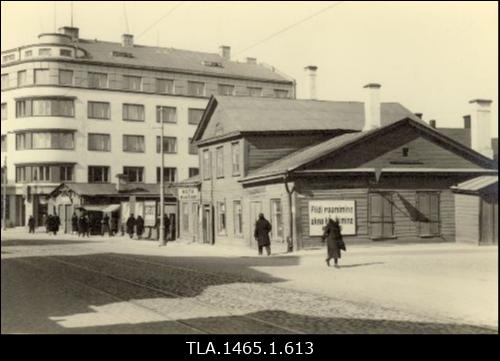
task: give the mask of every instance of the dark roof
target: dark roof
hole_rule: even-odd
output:
[[[471,136],[470,129],[460,128],[437,128],[435,129],[450,138],[468,147],[472,146],[471,145]]]
[[[201,182],[201,177],[198,173],[198,175],[185,179],[175,184],[179,187],[186,186],[192,186],[199,185]]]
[[[339,129],[361,131],[365,122],[363,102],[305,100],[268,98],[217,96],[212,97],[193,138],[196,141],[201,139],[205,140],[212,138],[221,133],[226,134],[237,132],[299,131],[312,130],[330,130]],[[386,125],[405,118],[410,118],[416,121],[420,121],[413,113],[398,103],[381,103],[381,110],[382,125]],[[216,127],[220,128],[216,134]]]
[[[294,80],[279,72],[270,66],[259,64],[252,64],[227,60],[223,59],[219,54],[176,49],[136,45],[132,47],[123,47],[121,43],[113,42],[79,39],[78,46],[87,52],[88,58],[80,59],[123,66],[152,67],[164,70],[191,72],[222,76],[226,76],[248,78],[290,83]],[[132,57],[114,56],[113,52],[129,53]],[[211,66],[203,65],[206,63],[217,63],[223,66]]]
[[[399,121],[381,127],[381,128],[365,131],[340,135],[323,142],[301,149],[278,160],[268,164],[248,174],[241,182],[251,181],[286,174],[324,156],[340,150],[347,145],[360,141],[364,141],[371,136],[381,134],[389,131],[398,125],[406,123],[412,126],[419,128],[432,136],[437,137],[446,142],[451,146],[467,153],[471,156],[485,164],[492,166],[492,161],[460,143],[443,135],[435,129],[420,121],[416,121],[410,118],[406,118]]]
[[[453,190],[468,192],[478,192],[488,187],[498,184],[498,175],[493,176],[485,175],[487,176],[482,176],[474,178],[470,180],[460,183],[457,185],[452,187]]]

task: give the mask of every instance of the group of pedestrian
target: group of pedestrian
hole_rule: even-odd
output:
[[[46,225],[46,232],[50,234],[56,235],[59,231],[60,226],[61,222],[59,217],[57,214],[51,215],[49,214],[46,218],[46,222],[45,227]],[[34,218],[32,222],[34,225]],[[34,230],[33,228],[33,232],[34,234]],[[27,222],[30,223],[30,222],[31,221]],[[31,228],[30,231],[31,233]]]
[[[141,240],[144,233],[145,228],[145,224],[144,219],[140,215],[135,218],[133,212],[129,217],[126,222],[126,231],[130,238],[131,239],[133,239],[135,233],[137,234],[137,238]]]

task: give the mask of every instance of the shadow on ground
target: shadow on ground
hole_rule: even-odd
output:
[[[42,239],[39,240],[33,239],[28,240],[24,239],[17,240],[13,239],[11,240],[1,241],[1,247],[27,246],[39,246],[56,245],[77,244],[90,243],[89,241],[71,240],[62,240],[56,239],[52,240]]]

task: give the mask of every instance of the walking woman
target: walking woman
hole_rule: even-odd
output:
[[[323,241],[327,240],[326,241],[327,247],[327,256],[326,261],[328,268],[330,265],[330,261],[333,257],[335,267],[339,269],[338,261],[341,257],[341,249],[345,251],[346,250],[345,245],[342,238],[341,232],[341,228],[339,224],[338,220],[335,221],[330,218],[327,225],[324,230]]]

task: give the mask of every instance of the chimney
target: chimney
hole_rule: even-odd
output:
[[[257,64],[257,59],[252,57],[247,57],[246,59],[246,63],[249,64]]]
[[[415,116],[422,120],[423,118],[423,113],[414,113]]]
[[[436,127],[436,120],[432,119],[434,120],[430,120],[429,123],[430,126],[435,129]]]
[[[363,131],[366,131],[378,128],[381,126],[381,115],[380,96],[380,92],[381,84],[371,83],[364,86],[366,99],[364,104],[365,114],[365,123]]]
[[[469,102],[472,106],[472,110],[470,118],[471,138],[471,148],[476,151],[489,158],[493,159],[493,152],[491,144],[491,100],[481,99],[476,99]]]
[[[134,45],[134,36],[131,34],[122,34],[122,46],[125,47],[133,47]]]
[[[464,129],[470,129],[471,127],[471,116],[469,115],[465,115],[464,117],[463,115],[464,125]]]
[[[221,45],[219,48],[219,55],[225,60],[230,60],[231,58],[231,47],[229,46]]]
[[[317,99],[316,92],[316,78],[318,66],[310,65],[303,68],[306,72],[307,80],[306,79],[307,85],[307,98],[311,100],[315,100]]]
[[[78,39],[79,37],[79,28],[75,27],[64,26],[66,27],[61,27],[58,29],[59,33],[66,35],[71,36],[71,37],[73,41]]]

